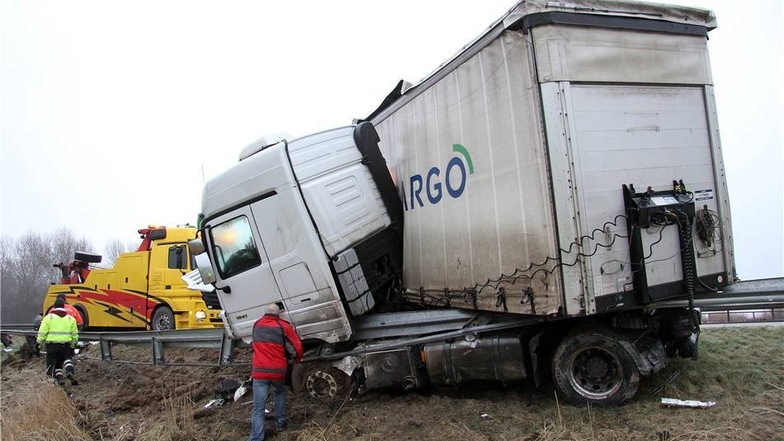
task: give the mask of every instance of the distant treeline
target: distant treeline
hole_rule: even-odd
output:
[[[41,309],[43,300],[50,284],[59,283],[62,272],[55,265],[59,263],[67,264],[74,260],[74,253],[78,251],[96,254],[92,243],[85,238],[77,238],[69,228],[61,228],[54,233],[45,235],[30,232],[18,238],[6,236],[0,237],[0,321],[5,324],[31,323]],[[107,244],[106,249],[101,266],[111,266],[120,254],[127,250],[118,239]]]

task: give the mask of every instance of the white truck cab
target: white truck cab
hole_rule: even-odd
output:
[[[280,139],[272,144],[256,143],[245,149],[238,164],[208,182],[203,189],[203,239],[213,258],[213,267],[202,257],[202,277],[206,283],[214,283],[225,311],[224,323],[231,336],[249,341],[253,324],[262,314],[268,303],[279,303],[303,339],[315,339],[330,343],[347,340],[352,335],[350,318],[362,315],[374,307],[373,289],[390,281],[401,266],[391,255],[399,254],[401,245],[394,240],[401,225],[394,225],[369,167],[365,163],[372,161],[362,150],[372,146],[378,153],[378,137],[370,123],[325,131],[290,141]],[[390,178],[379,154],[375,160]],[[393,191],[388,203],[397,200]],[[214,279],[208,275],[213,268]],[[394,188],[390,180],[388,190]]]

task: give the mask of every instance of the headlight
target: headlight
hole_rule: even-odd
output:
[[[198,321],[202,321],[206,319],[207,318],[207,314],[203,310],[199,310],[195,312],[195,319]]]

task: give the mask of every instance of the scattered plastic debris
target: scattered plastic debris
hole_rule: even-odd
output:
[[[212,399],[203,407],[206,408],[210,408],[214,407],[221,406],[224,404],[225,400],[223,399]]]
[[[484,413],[480,415],[481,418],[486,419],[492,420],[494,421],[498,421],[487,413]]]
[[[252,378],[242,383],[242,385],[238,388],[236,390],[234,394],[233,399],[235,402],[240,400],[239,399],[243,396],[244,396],[249,389],[252,390]]]
[[[671,398],[662,398],[660,403],[664,406],[669,407],[678,407],[701,408],[708,408],[714,406],[717,402],[708,401],[686,400],[682,400]]]

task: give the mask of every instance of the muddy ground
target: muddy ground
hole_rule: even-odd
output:
[[[246,440],[250,427],[252,392],[247,393],[237,401],[227,400],[221,405],[204,407],[219,396],[218,390],[225,380],[245,381],[249,375],[250,352],[242,347],[235,352],[235,364],[225,367],[203,367],[216,363],[218,355],[215,349],[166,349],[167,366],[152,365],[150,348],[117,345],[112,349],[113,362],[101,361],[99,347],[93,346],[82,351],[75,361],[79,384],[66,390],[78,413],[79,422],[92,439],[131,440],[146,436],[162,422],[169,422],[171,432],[179,432],[184,440],[196,434],[202,439],[219,440]],[[440,440],[453,434],[464,439],[525,439],[524,433],[535,434],[537,427],[518,427],[513,416],[532,408],[542,409],[552,406],[550,393],[528,391],[520,386],[507,388],[499,384],[459,389],[428,390],[412,392],[391,391],[387,393],[348,394],[331,398],[317,398],[289,391],[289,427],[282,433],[270,432],[274,439],[285,440],[305,439],[416,440]],[[5,359],[2,370],[2,390],[7,402],[24,395],[31,378],[41,377],[44,367],[44,356],[28,358],[16,354]],[[272,431],[272,420],[268,420],[268,430]]]

